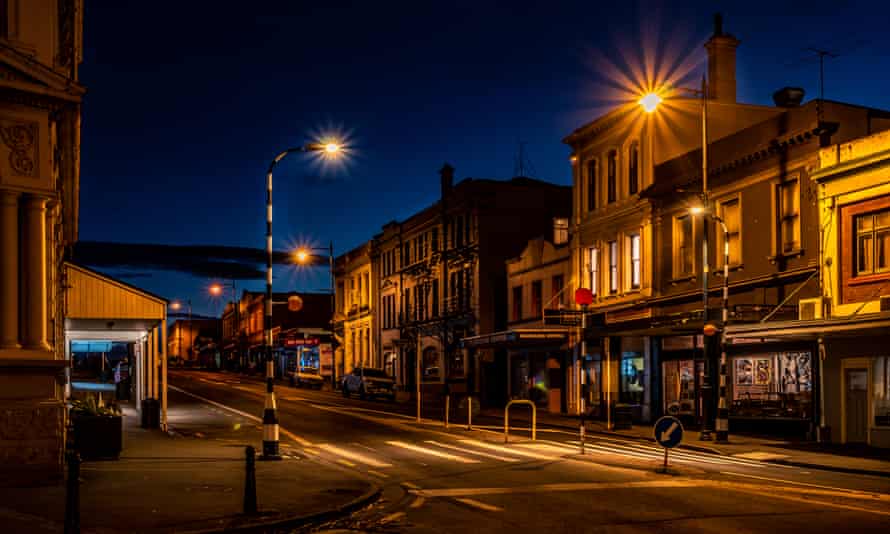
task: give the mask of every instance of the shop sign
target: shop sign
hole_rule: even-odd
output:
[[[547,325],[579,327],[581,325],[582,311],[578,310],[552,309],[544,309],[544,324]]]
[[[671,336],[662,338],[662,350],[670,351],[673,350],[680,350],[695,349],[695,343],[694,336],[689,335],[687,336]]]
[[[314,346],[319,345],[319,338],[292,338],[290,337],[285,340],[285,346],[289,347],[300,346]]]
[[[333,351],[332,344],[329,343],[319,344],[319,364],[321,376],[331,376],[333,371]]]

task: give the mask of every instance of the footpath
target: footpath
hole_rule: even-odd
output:
[[[728,443],[699,440],[699,431],[687,430],[679,448],[720,455],[725,455],[801,467],[868,475],[890,477],[890,450],[799,441],[784,441],[731,433]],[[608,428],[605,421],[587,420],[585,426],[587,433],[655,443],[652,425],[635,425],[629,429],[616,430]],[[549,427],[579,432],[579,417],[538,412],[537,417],[538,428]],[[512,425],[529,425],[528,410],[522,406],[511,410],[510,419]],[[503,425],[503,410],[493,409],[482,409],[479,420],[487,423],[496,417]]]
[[[139,417],[134,409],[124,405],[124,448],[119,460],[82,462],[80,479],[80,521],[82,532],[104,533],[123,532],[184,532],[261,531],[290,528],[338,517],[372,502],[379,494],[379,487],[339,469],[300,456],[282,444],[282,461],[256,462],[256,485],[258,514],[243,515],[245,475],[245,446],[250,445],[261,452],[262,428],[256,421],[227,413],[171,390],[168,420],[170,432],[139,428]],[[63,482],[53,486],[0,488],[0,528],[4,533],[63,532],[65,510],[65,486]]]

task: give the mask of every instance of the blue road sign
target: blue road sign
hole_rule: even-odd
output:
[[[655,440],[664,448],[671,448],[675,447],[682,441],[683,429],[681,422],[677,418],[670,416],[664,416],[657,421],[653,427]]]

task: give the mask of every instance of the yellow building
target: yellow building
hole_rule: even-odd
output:
[[[335,378],[340,378],[357,366],[382,367],[372,334],[374,326],[372,305],[375,295],[372,281],[371,241],[335,258],[336,307],[334,318],[334,330],[340,344],[334,356]]]
[[[82,56],[82,0],[7,0],[0,3],[0,185],[0,482],[21,479],[29,482],[61,475],[65,414],[63,401],[65,357],[63,259],[67,248],[77,239],[81,99],[85,91],[78,81],[78,69]]]

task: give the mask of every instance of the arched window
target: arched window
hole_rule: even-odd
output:
[[[596,207],[596,199],[597,177],[598,168],[596,159],[590,159],[587,163],[587,211],[593,211]]]
[[[639,144],[635,141],[630,148],[628,156],[628,190],[631,195],[636,194],[639,189]]]
[[[616,201],[617,157],[617,153],[614,149],[608,152],[607,163],[607,202],[611,203]]]

